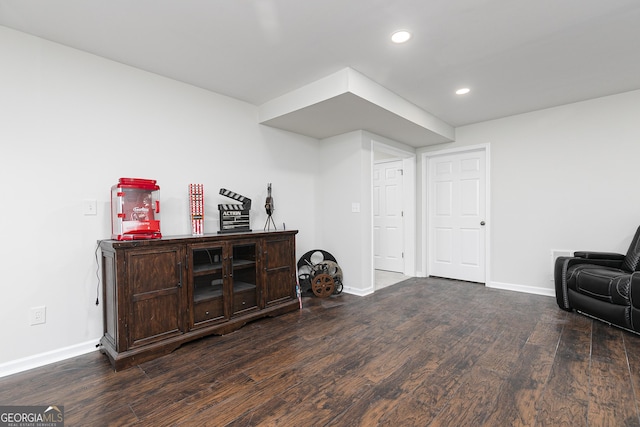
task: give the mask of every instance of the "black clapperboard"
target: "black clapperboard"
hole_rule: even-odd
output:
[[[227,204],[219,204],[218,207],[220,219],[220,229],[218,233],[244,232],[251,231],[250,226],[250,217],[251,199],[250,199],[227,189],[221,188],[219,193],[241,203]]]

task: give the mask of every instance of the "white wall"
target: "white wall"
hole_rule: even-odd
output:
[[[326,250],[335,256],[343,272],[344,292],[362,296],[374,292],[373,255],[373,208],[372,204],[373,192],[373,163],[376,156],[392,155],[396,158],[402,158],[407,179],[415,180],[415,169],[414,148],[365,131],[356,131],[321,140],[320,172],[318,195],[319,218],[317,216],[319,241],[322,246],[317,248]],[[405,249],[405,274],[415,274],[414,250],[415,240],[413,235],[407,236],[408,232],[415,234],[415,216],[409,212],[405,216],[405,244],[410,247]],[[413,204],[415,189],[414,185],[404,185],[405,193],[406,209],[415,210]],[[359,211],[354,213],[354,203],[358,206]]]
[[[456,130],[456,142],[430,147],[419,152],[489,143],[491,148],[491,275],[488,286],[553,294],[553,284],[551,280],[551,250],[595,250],[625,252],[640,221],[640,199],[637,195],[640,152],[640,90],[462,127]]]
[[[317,217],[319,237],[318,241],[321,246],[315,249],[323,249],[334,255],[343,272],[344,291],[352,294],[363,295],[373,292],[372,273],[372,262],[371,177],[372,160],[371,139],[361,131],[357,131],[322,140],[321,156],[318,162],[321,166],[319,184],[321,188],[318,194],[319,217]],[[359,205],[359,212],[352,212],[354,203]]]
[[[0,314],[0,375],[92,349],[102,335],[102,306],[95,305],[97,283],[95,254],[96,240],[110,238],[109,189],[121,176],[156,179],[161,188],[161,227],[164,235],[189,234],[187,184],[203,182],[205,190],[205,232],[218,232],[217,204],[233,202],[217,194],[222,186],[254,200],[252,228],[262,230],[266,217],[263,207],[269,181],[273,184],[274,218],[279,228],[284,221],[288,229],[300,229],[297,239],[298,254],[318,245],[316,233],[318,176],[319,141],[257,124],[257,110],[255,106],[10,30],[0,26],[0,118],[2,205],[0,212],[0,273],[1,281]],[[46,324],[29,326],[29,307],[46,305]],[[86,199],[98,200],[98,216],[83,216],[82,203]]]

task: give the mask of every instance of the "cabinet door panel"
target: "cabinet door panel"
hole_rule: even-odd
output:
[[[131,346],[143,345],[152,342],[165,338],[169,335],[181,333],[179,323],[174,315],[168,314],[174,311],[178,301],[176,293],[175,292],[162,295],[157,295],[152,298],[144,298],[140,299],[134,298],[133,305],[132,321],[129,330],[131,341]]]
[[[270,239],[265,242],[265,284],[266,304],[268,305],[295,297],[295,274],[292,268],[295,265],[294,254],[295,249],[293,239]]]
[[[269,272],[268,276],[266,294],[266,301],[268,305],[280,302],[293,298],[295,293],[295,286],[292,281],[291,269],[279,269],[281,270]]]
[[[182,250],[178,247],[168,247],[163,249],[149,250],[131,250],[127,257],[127,263],[128,281],[131,285],[129,299],[131,303],[129,317],[128,330],[129,346],[134,347],[163,339],[183,332],[181,308],[182,273]]]

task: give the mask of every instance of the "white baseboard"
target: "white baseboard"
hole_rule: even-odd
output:
[[[546,296],[555,297],[555,289],[512,284],[507,283],[495,282],[489,282],[485,284],[486,287],[491,288],[507,290],[526,293]]]
[[[347,287],[344,287],[342,292],[358,296],[364,296],[375,293],[374,292],[374,288],[372,287],[364,289]]]
[[[97,351],[100,338],[67,347],[46,352],[7,362],[0,364],[0,378],[39,367],[66,359],[89,353],[93,351]]]

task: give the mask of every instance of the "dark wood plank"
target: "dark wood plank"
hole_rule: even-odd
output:
[[[593,321],[585,317],[577,315],[571,319],[576,321],[566,325],[563,330],[545,392],[542,396],[537,406],[537,421],[536,425],[551,426],[565,425],[570,426],[588,426],[587,412],[589,403],[589,371],[591,347],[591,329]]]
[[[640,336],[626,333],[623,333],[622,338],[624,343],[626,356],[628,361],[632,388],[634,392],[634,400],[636,408],[640,408]]]
[[[467,373],[461,380],[460,386],[455,390],[455,396],[450,398],[434,418],[430,424],[438,426],[473,426],[484,425],[485,420],[491,412],[496,404],[496,391],[500,389],[504,380],[496,372],[476,366]]]
[[[516,353],[518,357],[497,394],[496,406],[485,422],[485,425],[534,426],[536,422],[536,402],[540,401],[551,370],[563,325],[541,319],[537,324],[522,349]]]
[[[624,332],[599,322],[593,324],[593,339],[590,375],[590,400],[588,414],[589,424],[597,425],[639,426],[640,422],[636,410],[634,393],[624,343],[622,336]]]

